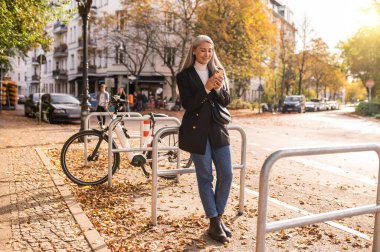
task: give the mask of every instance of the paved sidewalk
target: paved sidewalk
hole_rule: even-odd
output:
[[[0,230],[0,251],[89,251],[93,250],[73,216],[50,174],[37,152],[37,147],[45,147],[63,143],[66,138],[79,129],[79,125],[67,125],[63,128],[59,125],[40,124],[35,120],[23,116],[23,109],[14,111],[1,111],[0,118]]]

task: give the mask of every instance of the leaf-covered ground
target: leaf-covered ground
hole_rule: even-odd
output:
[[[108,246],[114,251],[254,251],[255,244],[257,208],[256,204],[251,204],[258,199],[246,199],[245,208],[245,214],[241,216],[236,215],[238,208],[238,201],[237,190],[233,190],[230,201],[230,208],[225,217],[226,221],[232,228],[234,237],[232,243],[222,244],[212,241],[206,234],[208,223],[203,214],[195,182],[195,178],[190,175],[180,177],[180,181],[159,179],[159,186],[158,225],[153,227],[150,223],[151,191],[151,180],[144,177],[141,170],[124,163],[122,157],[121,168],[114,175],[112,188],[108,187],[107,183],[97,186],[78,186],[65,179],[75,197],[95,227],[104,238]],[[340,232],[324,224],[317,224],[268,234],[267,245],[273,251],[370,251],[371,243],[354,236]],[[285,212],[282,208],[280,212],[271,210],[268,215],[268,221],[273,221],[293,217],[293,213]],[[65,177],[60,169],[58,149],[50,149],[45,151],[54,165],[64,178]],[[361,231],[358,226],[357,230]]]

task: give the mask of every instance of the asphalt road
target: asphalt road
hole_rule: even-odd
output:
[[[352,153],[294,157],[282,159],[275,164],[271,172],[270,179],[269,195],[280,202],[273,204],[272,213],[270,205],[268,217],[275,216],[272,220],[278,220],[278,214],[287,213],[287,217],[279,219],[288,219],[292,212],[317,213],[372,204],[376,202],[377,177],[379,170],[378,158],[375,152],[361,152],[359,153]],[[379,143],[380,137],[380,121],[355,116],[351,114],[353,108],[349,107],[334,111],[283,114],[235,118],[234,122],[244,127],[247,137],[247,188],[257,195],[258,190],[260,170],[266,158],[272,153],[280,149],[289,148],[300,148],[334,146],[345,146],[361,144]],[[373,215],[364,215],[339,221],[339,232],[362,237],[369,242],[372,238],[374,221]],[[239,136],[233,134],[232,139],[238,140]]]

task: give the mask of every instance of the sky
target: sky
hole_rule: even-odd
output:
[[[363,10],[370,8],[374,0],[280,0],[280,2],[289,7],[293,12],[294,21],[297,27],[300,27],[303,21],[305,16],[308,18],[311,28],[314,30],[316,37],[321,37],[328,45],[332,51],[336,51],[335,47],[340,40],[345,41],[355,33],[358,29],[364,25],[372,25],[376,22],[380,22],[379,18],[373,13],[368,14]]]

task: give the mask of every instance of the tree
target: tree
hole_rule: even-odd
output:
[[[327,75],[331,70],[330,62],[331,63],[330,53],[329,53],[327,44],[320,38],[312,39],[312,47],[310,55],[310,59],[308,62],[308,67],[310,70],[310,76],[312,76],[315,82],[316,98],[319,98],[320,92],[320,86],[326,82]]]
[[[148,62],[152,53],[152,45],[156,30],[156,26],[154,22],[154,10],[150,1],[148,0],[143,1],[125,0],[122,4],[122,8],[112,15],[103,16],[97,20],[97,36],[103,37],[103,49],[112,53],[118,63],[124,65],[128,73],[138,77],[141,73]]]
[[[306,17],[305,17],[301,26],[300,32],[298,34],[300,38],[301,42],[301,50],[296,56],[296,60],[298,76],[298,94],[302,94],[304,76],[306,75],[308,69],[306,68],[307,64],[306,63],[308,59],[310,48],[310,37],[313,33],[313,31],[310,27],[310,24]]]
[[[164,63],[164,68],[170,72],[170,82],[167,84],[171,85],[172,95],[172,99],[176,101],[177,93],[177,89],[176,76],[184,62],[186,58],[188,50],[191,44],[192,36],[194,32],[194,27],[196,20],[196,11],[202,2],[204,0],[160,0],[157,4],[160,11],[155,15],[157,32],[155,34],[152,48],[154,52]],[[160,72],[156,67],[155,68],[156,72]]]
[[[15,51],[26,53],[32,46],[40,45],[45,49],[47,49],[51,41],[46,32],[45,29],[46,24],[58,16],[62,9],[55,6],[58,4],[63,5],[69,2],[68,0],[63,0],[55,1],[56,5],[52,5],[48,0],[15,0],[11,1],[5,0],[0,0],[0,35],[0,55],[8,55]]]
[[[367,98],[365,86],[364,88],[362,84],[359,80],[359,82],[355,82],[347,84],[346,83],[345,90],[345,100],[348,102],[355,102],[358,100],[362,100]]]
[[[254,76],[263,76],[265,66],[262,63],[266,57],[271,56],[271,49],[274,48],[275,38],[275,27],[272,23],[269,17],[270,10],[259,0],[208,0],[198,9],[198,21],[195,30],[197,34],[208,34],[214,41],[216,45],[215,49],[218,55],[226,69],[228,76],[233,82],[236,95],[240,97],[248,88],[250,84],[249,79]]]
[[[378,27],[366,27],[362,28],[354,35],[345,42],[340,45],[342,52],[342,56],[348,68],[350,73],[353,77],[361,80],[364,87],[367,79],[373,78],[376,84],[375,89],[376,97],[380,97],[380,73],[378,70],[380,67],[380,51],[377,49],[380,48],[380,29],[379,25]]]
[[[290,92],[292,84],[295,84],[294,58],[295,58],[294,50],[295,50],[294,40],[290,39],[286,34],[283,27],[280,32],[280,56],[279,54],[281,73],[280,98],[283,100],[284,92],[288,95]]]

